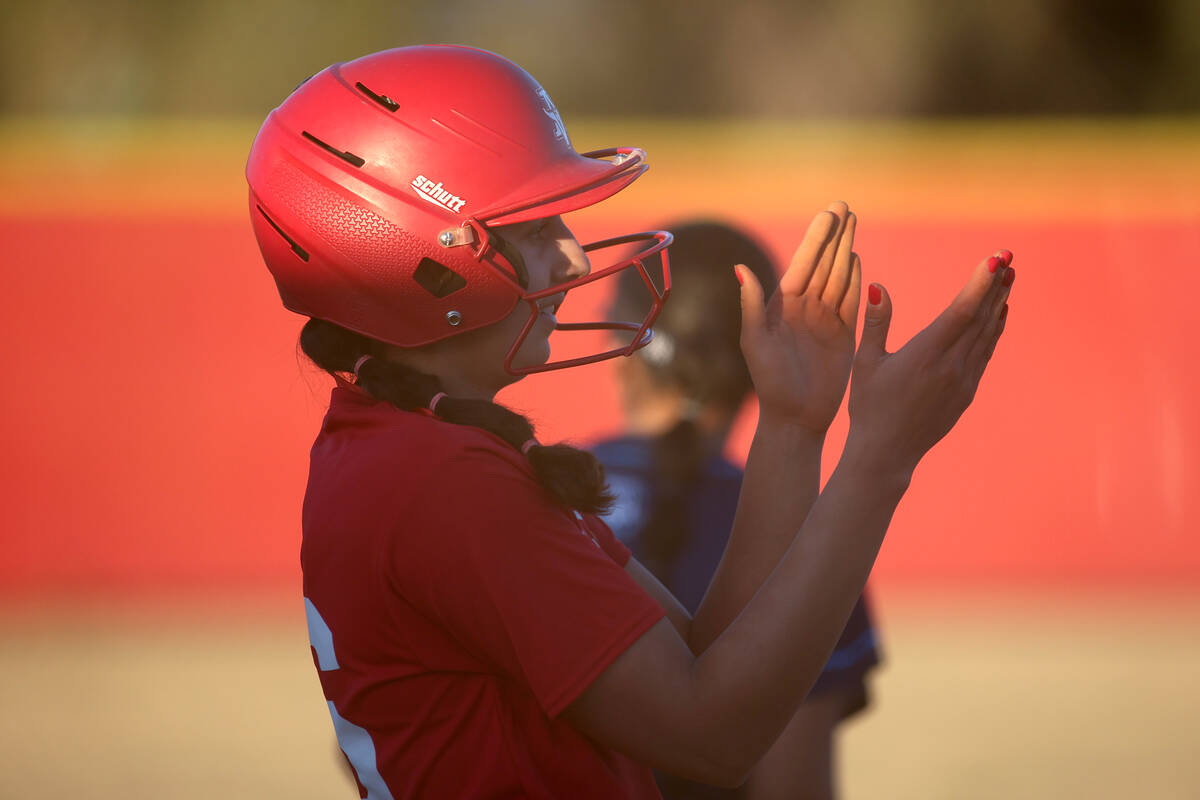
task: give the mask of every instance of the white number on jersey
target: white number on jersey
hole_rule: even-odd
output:
[[[332,718],[339,745],[355,770],[359,781],[367,790],[366,800],[394,800],[377,767],[376,755],[372,739],[366,730],[343,718],[338,712],[333,702],[329,701],[327,705]],[[307,625],[310,643],[316,653],[318,669],[323,672],[340,669],[334,648],[332,632],[311,601],[305,597]]]

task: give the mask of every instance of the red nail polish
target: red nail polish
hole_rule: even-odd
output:
[[[1003,307],[1001,313],[1000,311],[999,321],[1003,323],[1007,316],[1009,308],[1007,302]]]
[[[739,285],[744,285],[744,280],[738,265],[733,268],[734,273]]]
[[[879,286],[875,284],[870,284],[868,291],[868,302],[872,305],[879,305],[882,299],[882,292]]]
[[[987,265],[989,273],[995,273],[997,269],[1001,264],[1002,262],[1000,258],[996,256],[991,256],[987,261]]]
[[[998,252],[998,254],[1005,266],[1009,266],[1012,262],[1013,258],[1013,253],[1009,250],[1003,249]]]
[[[1006,271],[1002,279],[1002,285],[1006,287],[1011,286],[1015,279],[1015,270],[1011,268],[1006,268]]]

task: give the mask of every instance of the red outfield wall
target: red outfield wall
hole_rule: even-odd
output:
[[[954,432],[927,458],[898,513],[875,575],[896,585],[1200,585],[1200,455],[1200,396],[1194,311],[1200,292],[1200,213],[1192,188],[1198,175],[1194,129],[1128,133],[1100,144],[1076,131],[1045,134],[1056,150],[1044,153],[1036,129],[1016,144],[956,129],[899,130],[880,147],[863,130],[833,130],[795,145],[777,131],[738,133],[738,156],[709,168],[703,130],[673,149],[683,129],[643,126],[642,138],[668,157],[616,202],[571,219],[583,239],[663,222],[658,209],[725,214],[751,225],[781,257],[791,250],[812,213],[839,196],[860,212],[859,246],[867,279],[888,284],[896,305],[892,344],[905,341],[952,296],[972,265],[1000,246],[1014,250],[1018,275],[1007,332],[974,405]],[[101,153],[78,150],[49,185],[16,160],[0,166],[8,192],[0,205],[0,236],[5,283],[0,326],[9,345],[9,384],[0,401],[4,459],[0,591],[11,600],[96,591],[295,587],[298,581],[298,528],[308,449],[326,402],[328,381],[296,357],[297,318],[281,310],[246,223],[239,173],[243,141],[181,150],[112,143]],[[525,380],[505,393],[509,402],[533,414],[546,441],[567,436],[583,442],[620,427],[608,364]],[[744,452],[752,423],[749,409],[732,449]],[[830,438],[827,472],[845,431],[842,417]],[[581,146],[609,144],[598,127]]]

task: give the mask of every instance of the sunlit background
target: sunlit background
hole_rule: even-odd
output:
[[[557,100],[578,149],[637,144],[650,152],[652,170],[619,197],[568,218],[582,238],[598,238],[703,213],[744,223],[785,260],[811,215],[836,198],[853,206],[866,278],[887,284],[896,303],[893,345],[913,334],[951,297],[972,265],[1001,246],[1014,250],[1017,276],[1008,329],[972,409],[922,466],[896,517],[871,584],[886,662],[873,679],[873,705],[841,734],[840,775],[846,798],[1200,798],[1200,345],[1200,3],[1172,2],[857,0],[838,2],[559,0],[414,2],[10,0],[0,14],[0,321],[9,367],[0,403],[3,491],[0,594],[0,798],[350,798],[303,629],[298,552],[306,460],[330,383],[295,354],[300,319],[282,310],[247,223],[243,163],[260,120],[301,80],[331,63],[404,43],[455,42],[491,48],[528,68]],[[609,365],[525,380],[503,397],[538,420],[543,440],[591,441],[620,428]],[[744,456],[755,410],[748,407],[731,449]],[[830,437],[827,471],[845,434],[844,416]]]

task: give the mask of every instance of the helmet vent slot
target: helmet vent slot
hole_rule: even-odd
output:
[[[393,113],[398,110],[399,105],[396,101],[385,95],[379,95],[372,91],[361,82],[356,82],[355,86],[358,90],[377,103],[383,106]]]
[[[323,149],[357,167],[361,167],[365,164],[365,160],[358,156],[347,151],[341,151],[314,136],[306,131],[301,131],[304,137]]]
[[[414,280],[423,288],[435,297],[442,298],[466,286],[466,281],[462,276],[434,260],[426,257],[422,258],[413,274]]]
[[[280,228],[267,214],[261,206],[255,205],[258,211],[271,226],[289,245],[294,253],[301,258],[305,262],[309,261],[309,254],[293,239]]]

